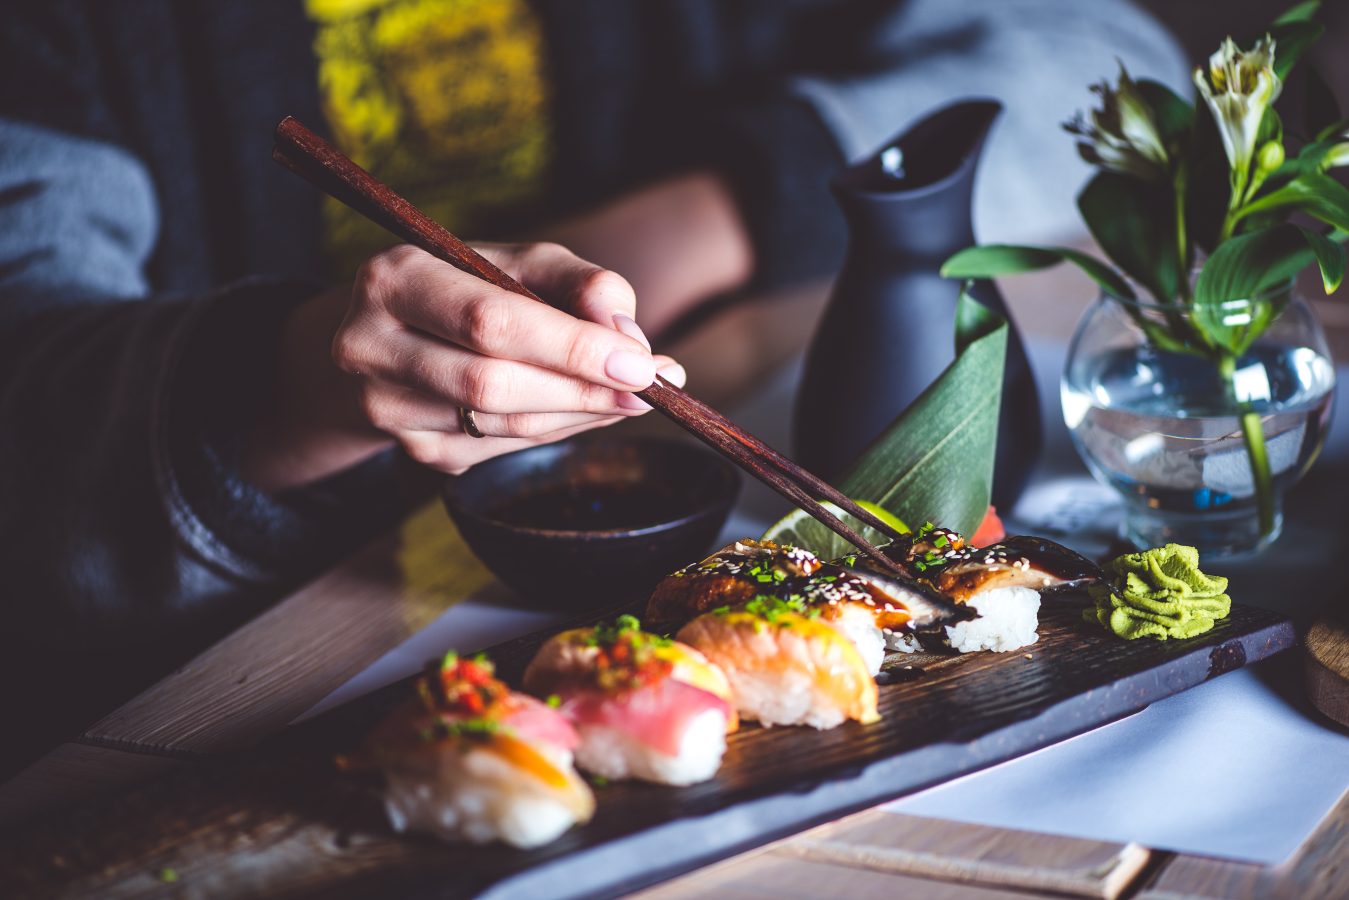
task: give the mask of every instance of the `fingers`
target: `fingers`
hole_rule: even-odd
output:
[[[525,363],[483,356],[409,330],[394,328],[382,331],[371,327],[361,331],[350,330],[340,336],[336,353],[339,365],[347,371],[360,373],[368,379],[409,388],[457,408],[463,406],[481,413],[498,414],[553,412],[581,412],[607,415],[646,408],[634,395]],[[663,367],[666,378],[683,378],[683,370],[668,357],[654,357],[651,365]],[[379,385],[369,383],[368,388],[378,391]]]
[[[567,438],[612,423],[618,420],[601,418],[589,423],[567,428],[541,436],[529,438],[506,438],[488,437],[480,439],[461,434],[449,434],[437,431],[406,432],[398,436],[399,442],[411,458],[424,465],[451,474],[458,474],[475,464],[502,454]]]
[[[578,317],[606,327],[613,327],[650,349],[650,343],[635,321],[636,299],[633,288],[621,275],[584,260],[559,244],[544,243],[507,245],[491,244],[478,247],[483,254],[553,305]]]
[[[357,376],[361,411],[369,422],[398,440],[416,461],[443,471],[456,472],[498,454],[566,437],[645,412],[650,408],[634,394],[652,384],[657,373],[682,387],[685,371],[669,357],[655,356],[633,318],[635,298],[625,279],[577,257],[556,244],[486,246],[483,253],[555,306],[505,291],[405,245],[370,258],[356,279],[346,317],[333,340],[332,356],[340,368]],[[472,410],[480,439],[464,434],[460,408]]]
[[[463,431],[460,416],[460,405],[431,397],[419,391],[392,384],[385,384],[369,391],[365,404],[367,418],[377,427],[391,434],[410,431],[435,431],[449,433]],[[538,438],[579,426],[613,422],[629,416],[640,415],[640,411],[615,408],[604,413],[564,412],[520,412],[505,414],[492,414],[475,411],[475,422],[481,433],[494,437]]]
[[[620,332],[613,323],[601,325],[501,289],[440,262],[416,250],[418,256],[387,253],[371,260],[363,269],[354,296],[361,297],[388,316],[404,324],[486,357],[525,363],[610,388],[629,391],[643,389],[654,380],[656,367],[645,344]],[[553,260],[553,278],[564,292],[568,284],[583,295],[588,290],[575,280],[594,278],[593,273],[564,260]]]

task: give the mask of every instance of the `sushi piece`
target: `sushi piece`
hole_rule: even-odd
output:
[[[869,560],[849,558],[848,562],[824,563],[808,551],[767,541],[742,540],[726,547],[701,562],[668,576],[654,591],[647,608],[647,619],[671,630],[712,609],[742,606],[754,599],[766,597],[803,602],[854,642],[873,675],[880,670],[886,647],[886,632],[920,628],[931,630],[960,618],[965,613],[928,584],[883,570]]]
[[[645,615],[647,626],[656,631],[673,631],[700,614],[723,606],[744,604],[763,592],[771,593],[779,589],[794,590],[794,586],[820,569],[822,561],[805,549],[746,538],[730,544],[697,563],[692,564],[669,575],[657,586],[648,602]]]
[[[580,737],[575,756],[581,769],[609,779],[635,778],[670,785],[688,785],[714,777],[726,748],[726,734],[738,725],[727,676],[699,651],[687,645],[642,631],[638,619],[622,615],[614,625],[570,630],[546,641],[524,675],[524,689],[550,700],[574,724]]]
[[[337,760],[343,770],[375,769],[383,772],[385,808],[396,832],[422,831],[446,840],[482,844],[498,839],[519,848],[534,848],[553,841],[576,824],[588,821],[594,812],[594,795],[572,766],[573,750],[580,741],[574,728],[562,715],[530,696],[512,691],[493,676],[492,664],[484,658],[465,659],[451,653],[417,680],[418,697],[398,708],[373,731],[358,754]]]
[[[1015,536],[979,550],[967,549],[954,558],[937,573],[934,581],[938,589],[960,602],[984,591],[1006,587],[1027,587],[1042,593],[1075,590],[1101,581],[1104,577],[1100,568],[1090,560],[1062,545],[1046,539],[1032,536]]]
[[[1099,567],[1088,559],[1057,543],[1039,537],[1015,536],[979,550],[967,548],[939,570],[934,579],[938,587],[954,599],[978,611],[979,618],[945,628],[945,637],[952,647],[963,652],[982,650],[1006,652],[1033,644],[1038,638],[1038,613],[1042,595],[1081,589],[1104,578]]]
[[[698,616],[678,632],[678,639],[700,650],[726,673],[739,715],[766,725],[807,725],[819,729],[831,728],[851,719],[867,724],[878,720],[876,684],[858,648],[840,630],[822,620],[820,612],[801,601],[760,596],[738,608],[725,607]]]
[[[966,604],[977,612],[978,616],[971,620],[959,622],[944,629],[946,642],[954,649],[961,652],[988,651],[1007,652],[1033,644],[1038,640],[1038,615],[1040,596],[1036,591],[1025,587],[1002,587],[980,592],[969,598]]]
[[[921,578],[904,576],[884,568],[870,558],[850,556],[834,563],[826,563],[811,580],[805,592],[812,603],[823,602],[830,605],[848,602],[861,603],[870,609],[879,628],[886,632],[912,632],[935,631],[941,626],[966,618],[969,614],[951,599]]]
[[[1097,565],[1063,546],[1041,538],[1022,536],[1007,538],[986,548],[971,547],[957,532],[926,525],[907,540],[890,545],[886,550],[897,562],[962,607],[977,615],[964,621],[943,623],[942,638],[952,647],[963,652],[990,650],[1005,652],[1026,646],[1038,640],[1038,613],[1042,593],[1078,589],[1103,577]]]

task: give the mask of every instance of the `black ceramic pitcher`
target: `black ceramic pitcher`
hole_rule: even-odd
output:
[[[845,169],[831,184],[850,227],[849,249],[828,308],[809,351],[793,423],[797,460],[829,481],[842,474],[863,451],[954,359],[954,317],[960,283],[940,277],[939,266],[953,253],[974,243],[971,202],[975,170],[987,135],[1002,106],[994,100],[970,100],[940,109],[889,142],[872,156]],[[1041,439],[1039,409],[1033,379],[1022,343],[1014,326],[1009,333],[994,482],[994,502],[1006,511],[1022,490],[1039,452]],[[972,291],[975,298],[1004,316],[1009,314],[994,284],[983,281]]]

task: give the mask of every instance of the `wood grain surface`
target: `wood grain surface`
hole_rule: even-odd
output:
[[[408,688],[398,684],[297,728],[238,758],[200,764],[140,790],[122,793],[74,816],[62,816],[0,836],[0,870],[16,874],[12,895],[135,895],[155,889],[154,873],[171,870],[181,883],[206,887],[206,893],[362,894],[377,883],[385,896],[431,891],[441,895],[569,896],[624,892],[871,804],[1019,755],[1140,709],[1149,703],[1293,645],[1292,626],[1278,614],[1239,606],[1209,634],[1186,641],[1122,641],[1081,623],[1079,607],[1048,608],[1042,615],[1041,641],[1025,653],[894,656],[890,664],[922,668],[917,678],[881,687],[881,722],[868,726],[852,724],[828,731],[747,727],[732,737],[722,772],[711,782],[680,789],[626,782],[602,788],[596,819],[545,848],[525,853],[501,846],[469,848],[393,836],[384,822],[373,783],[336,774],[331,765],[332,753],[350,747]],[[516,677],[545,633],[502,644],[493,654],[506,678]]]
[[[1314,623],[1305,635],[1305,681],[1309,699],[1322,713],[1342,725],[1349,726],[1349,624],[1343,617],[1326,617]]]
[[[1289,861],[1275,868],[1150,850],[1144,866],[1135,866],[1132,845],[1106,843],[869,811],[809,831],[666,882],[635,895],[635,900],[693,900],[705,898],[801,900],[844,893],[852,900],[893,900],[904,897],[980,900],[998,897],[1056,896],[1121,896],[1146,900],[1225,900],[1232,898],[1273,898],[1277,900],[1343,900],[1349,881],[1349,792]],[[1081,871],[1081,865],[1101,859],[1099,870]],[[831,848],[827,854],[817,852],[821,844]]]
[[[907,886],[913,895],[980,897],[1002,894],[991,889],[1006,888],[1068,896],[1117,898],[1140,877],[1154,854],[1139,845],[1057,837],[871,810],[825,825],[639,893],[638,900],[681,900],[694,897],[739,895],[738,884],[752,884],[762,866],[750,865],[751,857],[764,857],[761,864],[778,870],[780,881],[787,885],[820,866],[885,874],[891,887],[884,897],[903,896]],[[921,879],[947,883],[946,894],[935,884],[926,884]],[[781,896],[801,897],[801,890],[785,890]],[[867,896],[867,891],[849,892],[850,896]]]

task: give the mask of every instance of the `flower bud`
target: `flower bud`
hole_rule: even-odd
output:
[[[1282,165],[1285,159],[1285,152],[1281,142],[1276,140],[1269,140],[1260,148],[1257,158],[1257,168],[1260,173],[1271,173]]]

